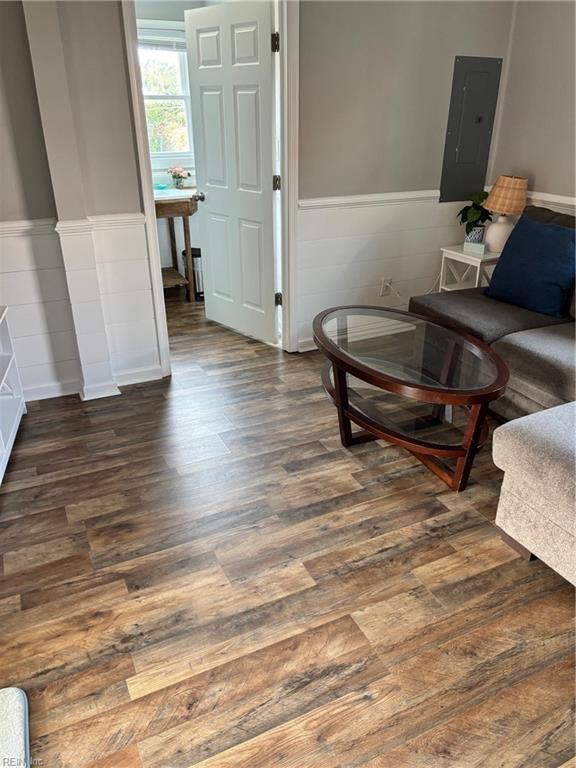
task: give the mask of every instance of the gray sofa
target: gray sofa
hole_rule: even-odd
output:
[[[476,336],[492,346],[507,364],[511,374],[505,395],[492,404],[492,410],[506,419],[515,418],[576,399],[574,365],[575,323],[573,319],[561,320],[486,297],[483,287],[458,291],[429,294],[412,298],[409,305],[410,311],[427,316]]]
[[[495,521],[509,544],[526,556],[535,555],[572,583],[576,585],[575,507],[576,503],[574,476],[576,453],[576,403],[569,403],[506,423],[495,430],[493,437],[493,461],[505,472]]]
[[[576,400],[575,365],[575,332],[574,311],[570,318],[560,319],[538,313],[485,296],[483,287],[463,290],[428,294],[411,298],[409,307],[410,311],[433,318],[478,337],[490,344],[507,363],[511,375],[505,395],[492,404],[492,410],[507,420]],[[529,206],[524,213],[537,220],[574,228],[576,224],[575,217],[541,208]]]
[[[491,405],[491,409],[509,422],[494,431],[494,461],[505,473],[496,519],[506,541],[525,555],[535,554],[570,581],[576,584],[575,522],[576,516],[574,493],[576,456],[574,442],[576,401],[574,300],[570,317],[559,319],[486,297],[482,288],[416,296],[410,300],[410,311],[432,318],[480,338],[490,345],[506,362],[511,374],[505,394]],[[575,228],[575,217],[529,206],[524,213],[537,220]]]

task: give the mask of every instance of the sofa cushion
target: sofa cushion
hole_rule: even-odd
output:
[[[554,398],[555,403],[566,403],[576,399],[575,326],[574,321],[561,324],[509,334],[494,343],[493,348],[506,362],[510,372],[509,388],[525,393],[544,408],[551,406],[550,397]]]
[[[480,338],[489,344],[508,334],[530,329],[565,323],[565,319],[556,318],[493,299],[485,295],[483,288],[474,288],[458,291],[434,293],[410,298],[409,311],[434,319]]]
[[[575,504],[576,418],[576,403],[572,402],[511,421],[497,428],[493,436],[493,457],[495,464],[507,473],[507,478],[522,496],[524,502],[534,509],[540,509],[543,516],[573,535],[576,515]]]
[[[526,206],[524,210],[523,215],[527,216],[531,219],[546,224],[552,224],[569,228],[576,229],[576,217],[572,215],[558,212],[544,207],[536,206]]]
[[[544,207],[536,206],[526,206],[523,213],[531,219],[537,221],[544,223],[567,227],[572,229],[576,229],[576,216],[565,213],[560,213]],[[569,311],[572,317],[576,317],[576,291],[572,291],[571,303]]]
[[[576,270],[574,255],[575,251],[575,230],[562,226],[535,221],[527,216],[522,216],[514,228],[495,267],[490,284],[486,291],[486,296],[534,311],[558,317],[566,317],[569,312]]]

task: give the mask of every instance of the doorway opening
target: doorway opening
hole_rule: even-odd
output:
[[[287,115],[282,94],[282,58],[275,53],[275,33],[282,22],[279,2],[265,3],[180,1],[156,3],[143,0],[124,10],[136,128],[140,158],[159,346],[162,352],[164,336],[164,374],[170,373],[169,338],[176,324],[179,339],[187,332],[186,317],[190,318],[189,329],[192,334],[206,321],[215,322],[242,335],[290,350],[286,319],[289,307],[280,305],[279,296],[287,297],[285,276],[288,259],[285,215],[286,191],[279,182],[286,161],[281,126]],[[170,306],[170,316],[178,315],[178,323],[166,322],[166,306]],[[176,302],[189,305],[176,312]]]

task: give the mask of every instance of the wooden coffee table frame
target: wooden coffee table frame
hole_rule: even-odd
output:
[[[328,309],[316,316],[313,323],[314,341],[329,361],[322,370],[322,382],[326,393],[337,409],[341,441],[344,446],[380,439],[399,445],[410,452],[455,491],[461,491],[466,487],[475,455],[487,440],[489,432],[486,417],[489,403],[503,395],[509,376],[506,364],[487,344],[454,328],[412,313],[375,306],[341,306]],[[461,389],[434,387],[403,381],[378,371],[362,363],[342,350],[323,332],[323,321],[328,315],[341,310],[369,310],[382,311],[389,315],[398,315],[400,319],[423,321],[432,326],[451,331],[489,357],[496,367],[495,381],[487,387],[475,389]],[[444,445],[421,439],[391,429],[378,422],[376,414],[363,413],[349,401],[346,373],[380,389],[414,400],[434,405],[433,416],[440,423],[446,405],[465,406],[469,414],[460,445]],[[454,345],[448,348],[442,374],[447,380],[455,362],[454,352],[459,348]],[[442,459],[455,459],[455,468],[450,468]],[[360,431],[352,431],[352,422],[361,427]],[[334,382],[329,375],[332,369]]]

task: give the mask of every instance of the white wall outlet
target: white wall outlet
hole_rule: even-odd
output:
[[[379,296],[381,297],[386,296],[391,294],[393,290],[392,283],[392,279],[388,278],[381,278]]]

